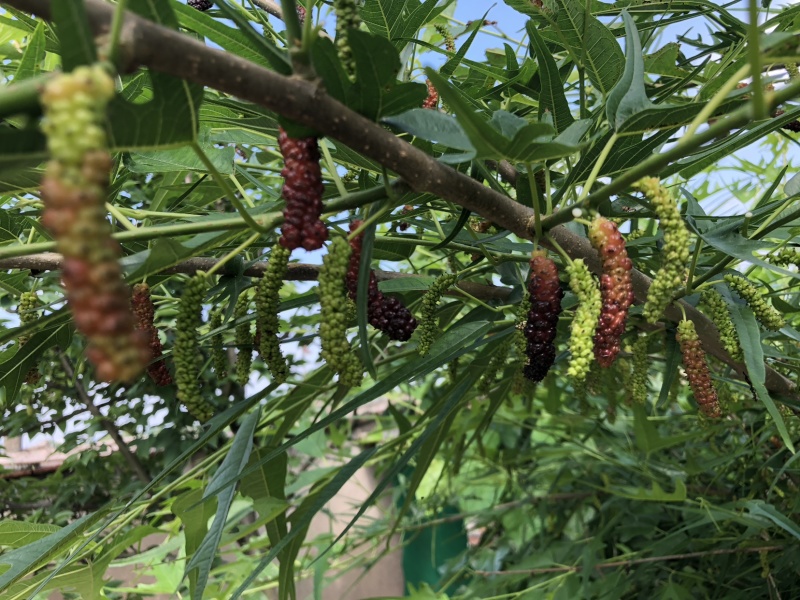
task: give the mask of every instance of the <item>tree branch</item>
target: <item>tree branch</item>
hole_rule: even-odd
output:
[[[84,403],[91,414],[98,420],[118,446],[118,448],[138,478],[146,485],[150,483],[150,478],[139,459],[130,449],[114,423],[103,415],[90,397],[80,381],[74,377],[74,370],[69,360],[63,352],[59,352],[60,361],[67,377],[74,381],[74,387],[77,394],[82,403]]]
[[[28,269],[34,271],[51,271],[60,270],[63,263],[63,256],[53,251],[31,255],[0,259],[0,271],[14,269]],[[464,281],[457,284],[449,295],[459,295],[456,290],[460,289],[468,294],[484,301],[506,301],[512,293],[511,288]],[[173,274],[178,273],[192,275],[199,271],[206,272],[219,262],[216,258],[196,257],[182,262],[161,272],[165,274]],[[284,281],[315,281],[318,277],[320,265],[289,263]],[[243,271],[243,275],[258,278],[263,277],[268,265],[267,260],[253,264]],[[412,274],[390,272],[374,270],[378,281],[416,277]],[[223,274],[236,275],[238,271],[229,263],[219,272]]]
[[[198,40],[127,13],[124,20],[121,38],[122,55],[128,69],[144,66],[163,73],[204,85],[254,103],[339,141],[400,175],[415,191],[433,194],[462,206],[526,239],[533,239],[527,225],[533,216],[532,210],[441,163],[395,135],[380,125],[367,119],[330,97],[315,83],[292,77],[286,77],[247,61],[231,53],[208,47]],[[681,300],[687,315],[694,321],[705,350],[742,373],[742,367],[728,356],[722,347],[714,325],[700,313]],[[549,232],[572,257],[589,260],[596,272],[598,265],[595,253],[586,240],[556,225]],[[692,138],[681,150],[694,149],[730,129],[745,123],[750,113],[740,110]],[[108,33],[115,6],[100,0],[86,0],[86,7],[92,29],[97,37]],[[773,393],[784,396],[795,396],[796,385],[767,366],[766,387]],[[49,19],[51,0],[5,0],[5,4]],[[627,187],[633,174],[629,172],[589,197],[593,203]],[[636,176],[655,174],[672,155],[668,152],[645,160]],[[637,302],[644,301],[651,279],[635,270],[634,281]],[[787,90],[776,91],[772,97],[775,103],[784,102],[798,91],[794,83]],[[545,221],[554,225],[567,219],[563,209]],[[668,318],[677,319],[677,308],[668,311]]]

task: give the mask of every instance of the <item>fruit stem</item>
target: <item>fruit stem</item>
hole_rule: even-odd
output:
[[[559,253],[564,261],[564,264],[567,265],[572,264],[572,259],[554,238],[547,234],[545,234],[545,238],[550,245]]]
[[[591,191],[591,188],[598,176],[601,169],[609,155],[614,145],[618,138],[618,134],[615,132],[611,136],[598,157],[587,179],[584,184],[583,188],[577,202],[579,206],[584,204]]]
[[[542,230],[540,208],[538,200],[538,194],[532,170],[532,165],[528,162],[526,166],[528,181],[534,213],[533,223],[534,241],[534,245],[536,246],[542,237]],[[528,227],[530,231],[530,225]]]
[[[760,35],[758,20],[758,16],[759,8],[756,0],[749,0],[749,21],[747,31],[747,52],[750,71],[752,75],[752,91],[751,96],[752,100],[753,120],[760,120],[766,118],[767,114],[763,88],[761,82],[761,60],[759,39]]]
[[[112,20],[107,50],[107,60],[116,68],[120,68],[120,44],[121,34],[125,13],[127,6],[128,0],[117,0],[117,4],[113,15]]]
[[[689,295],[691,294],[693,279],[702,246],[702,240],[698,237],[695,241],[695,246],[685,286],[685,295]]]
[[[117,220],[122,227],[129,231],[133,231],[137,230],[137,227],[129,221],[127,217],[119,211],[119,209],[109,202],[106,202],[106,208],[111,215]]]

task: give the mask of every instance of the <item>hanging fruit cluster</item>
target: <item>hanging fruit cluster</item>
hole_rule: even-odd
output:
[[[281,352],[278,338],[280,323],[278,316],[280,300],[279,292],[288,269],[288,262],[291,251],[276,243],[270,253],[267,268],[256,290],[257,333],[259,354],[269,369],[275,382],[282,383],[288,375],[289,369],[285,359]]]
[[[649,365],[649,358],[647,353],[649,340],[646,334],[639,334],[631,349],[632,361],[632,370],[630,378],[631,398],[634,403],[643,404],[647,401],[647,387],[649,379],[648,375]]]
[[[346,335],[349,319],[347,290],[344,284],[349,264],[350,248],[345,238],[337,237],[332,242],[318,275],[320,302],[320,340],[322,348],[321,354],[327,365],[338,374],[340,384],[352,387],[360,385],[363,377],[363,368],[358,358],[351,348]]]
[[[759,322],[767,329],[774,331],[778,331],[785,325],[785,321],[781,313],[767,302],[756,287],[747,279],[738,275],[726,274],[723,278],[733,290],[744,300],[745,300]]]
[[[40,317],[39,312],[40,302],[37,294],[33,291],[21,293],[18,311],[21,325],[26,325],[37,321]],[[38,367],[34,366],[28,372],[26,376],[25,383],[30,384],[34,384],[38,382],[41,376]],[[20,346],[24,345],[30,340],[30,335],[21,335],[18,340]]]
[[[454,285],[457,280],[457,276],[453,274],[445,274],[438,277],[431,285],[422,300],[422,308],[420,313],[419,328],[419,351],[422,356],[427,354],[432,344],[436,339],[438,332],[438,328],[436,324],[435,315],[436,309],[444,292]]]
[[[344,66],[346,72],[351,80],[355,79],[356,66],[349,39],[349,35],[350,31],[358,29],[361,23],[358,7],[356,0],[334,0],[334,9],[336,17],[336,46],[338,55]]]
[[[682,320],[678,325],[676,338],[679,343],[688,380],[696,401],[701,412],[708,417],[713,418],[721,416],[721,410],[717,394],[712,382],[705,354],[698,336],[693,322],[688,320]]]
[[[398,341],[408,341],[417,327],[417,321],[399,299],[392,297],[386,296],[379,291],[377,281],[374,272],[370,268],[369,275],[367,313],[369,322],[372,326],[386,334],[390,339]],[[363,237],[363,233],[352,238],[350,244],[352,250],[346,277],[347,288],[351,299],[356,302]],[[350,233],[356,231],[361,224],[360,219],[350,223]]]
[[[290,250],[301,248],[309,251],[321,248],[328,237],[327,229],[320,217],[323,208],[322,197],[324,190],[320,165],[320,155],[317,138],[311,137],[297,139],[289,137],[281,127],[278,139],[280,150],[284,159],[284,167],[280,173],[284,178],[282,194],[285,201],[284,220],[280,244]]]
[[[193,8],[200,11],[207,11],[213,7],[213,2],[210,0],[188,0],[188,5]]]
[[[166,386],[172,384],[172,378],[165,362],[162,357],[162,346],[157,329],[154,324],[155,309],[151,296],[150,288],[145,282],[133,286],[132,307],[136,322],[137,329],[145,334],[150,348],[152,360],[147,367],[148,374],[157,386]]]
[[[243,292],[238,298],[234,310],[234,317],[237,322],[235,329],[235,342],[237,349],[237,357],[235,369],[236,373],[236,380],[240,386],[245,386],[249,380],[252,367],[252,360],[253,338],[251,323],[244,318],[247,317],[250,301],[247,292]]]
[[[426,79],[426,83],[428,90],[428,95],[422,104],[422,108],[427,109],[436,109],[438,106],[439,98],[439,94],[432,82],[428,79]]]
[[[689,233],[684,224],[677,203],[668,190],[662,186],[657,178],[645,177],[632,186],[641,191],[649,201],[659,220],[659,226],[663,232],[664,243],[660,253],[663,257],[662,265],[656,274],[650,287],[643,311],[644,318],[650,323],[656,323],[661,317],[677,291],[683,283],[685,269],[689,259]]]
[[[594,353],[599,364],[606,368],[611,366],[620,351],[620,341],[625,329],[628,311],[634,300],[631,278],[632,263],[628,257],[624,241],[616,225],[604,217],[598,216],[593,221],[589,229],[589,238],[592,245],[599,253],[602,263],[602,271],[600,282],[602,305],[594,340]]]
[[[546,256],[545,251],[534,251],[530,263],[530,278],[528,284],[528,290],[530,297],[530,306],[524,331],[527,342],[526,352],[527,360],[523,368],[524,377],[535,382],[542,381],[555,361],[556,351],[554,343],[559,316],[561,312],[561,303],[564,293],[560,286],[557,268],[554,262]]]
[[[584,380],[591,367],[594,349],[594,337],[602,306],[602,300],[601,293],[583,259],[577,259],[566,267],[566,271],[569,276],[569,283],[572,290],[578,298],[578,305],[571,324],[571,332],[569,345],[572,356],[568,370],[568,375],[579,381]]]
[[[717,327],[722,345],[731,358],[738,361],[743,361],[743,356],[735,326],[731,318],[730,311],[724,299],[720,293],[713,289],[707,288],[702,291],[701,296],[701,301],[707,308],[707,315]]]
[[[130,303],[130,292],[123,278],[118,260],[122,249],[112,237],[105,210],[106,194],[112,162],[106,148],[106,138],[102,123],[106,105],[114,94],[114,81],[101,66],[77,67],[73,72],[56,76],[44,85],[41,96],[45,117],[42,126],[51,156],[42,183],[41,191],[45,206],[42,222],[52,233],[63,256],[62,280],[77,329],[88,338],[87,356],[95,366],[97,378],[107,381],[130,381],[139,375],[151,358],[146,337],[136,330]]]

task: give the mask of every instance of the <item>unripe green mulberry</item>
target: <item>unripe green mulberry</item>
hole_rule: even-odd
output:
[[[34,322],[40,318],[40,314],[38,309],[41,304],[36,292],[30,291],[21,294],[18,310],[21,324],[24,325]],[[40,375],[38,367],[34,366],[29,371],[26,376],[25,383],[30,384],[34,384],[39,381]],[[21,347],[30,339],[30,335],[21,335],[18,341]]]
[[[632,263],[628,256],[624,241],[615,223],[598,215],[589,226],[589,238],[592,245],[599,253],[602,263],[602,271],[600,282],[602,305],[594,340],[594,353],[599,365],[607,369],[612,365],[620,350],[620,340],[625,331],[626,322],[629,309],[634,299],[631,278]]]
[[[454,53],[456,50],[455,42],[454,38],[452,34],[446,26],[441,24],[437,24],[433,26],[437,32],[442,36],[445,45],[445,49],[449,52]]]
[[[497,349],[491,359],[478,385],[478,392],[485,395],[488,394],[492,386],[495,382],[498,374],[505,365],[507,361],[508,356],[511,345],[503,341]]]
[[[716,418],[721,416],[721,410],[717,394],[712,382],[709,369],[706,360],[706,356],[698,336],[693,322],[689,320],[683,320],[678,324],[676,338],[679,343],[683,359],[684,366],[689,383],[700,411],[707,417]]]
[[[780,266],[788,266],[793,265],[800,268],[800,248],[792,247],[783,247],[774,254],[767,257],[770,263]]]
[[[723,347],[733,360],[739,361],[743,361],[743,356],[735,326],[731,318],[730,311],[727,304],[721,294],[714,289],[706,288],[701,292],[701,301],[708,309],[708,316],[718,329],[721,342]]]
[[[659,220],[659,227],[663,230],[664,242],[661,252],[663,258],[661,267],[656,274],[650,287],[642,314],[649,323],[656,323],[661,317],[677,291],[683,284],[684,271],[689,259],[689,233],[683,222],[677,203],[667,189],[661,186],[657,178],[647,177],[636,182],[633,187],[641,191],[649,201]]]
[[[285,357],[281,353],[278,336],[280,327],[280,321],[278,315],[280,300],[279,292],[288,269],[288,263],[291,251],[276,243],[272,248],[266,270],[256,290],[256,298],[257,328],[259,340],[259,354],[269,369],[276,383],[281,383],[285,381],[289,372]]]
[[[457,280],[457,276],[452,274],[445,274],[440,276],[433,282],[428,290],[423,297],[418,328],[419,334],[419,349],[420,355],[425,356],[436,339],[439,332],[435,319],[435,313],[439,302],[444,292],[454,285]]]
[[[227,354],[222,342],[222,336],[218,336],[212,343],[210,353],[212,366],[218,380],[220,381],[227,378],[229,362]],[[223,309],[216,309],[211,314],[209,322],[209,329],[212,331],[221,327],[223,323]]]
[[[630,378],[631,397],[633,402],[639,404],[643,404],[647,401],[648,385],[649,356],[647,352],[649,339],[647,335],[640,334],[634,343],[631,350],[632,360],[632,372]]]
[[[202,307],[208,285],[206,274],[198,273],[186,283],[181,297],[177,318],[173,356],[178,399],[186,407],[190,414],[203,423],[213,416],[213,407],[203,398],[200,377],[203,366],[203,356],[198,350],[198,329],[202,324]]]
[[[336,16],[336,45],[338,55],[344,66],[346,72],[351,80],[355,80],[356,66],[348,37],[351,30],[358,29],[361,23],[358,7],[356,0],[334,0],[334,9]]]
[[[602,299],[601,294],[588,268],[582,259],[577,259],[566,267],[566,271],[569,276],[569,283],[572,290],[578,298],[578,304],[572,321],[569,346],[572,355],[567,374],[579,381],[584,380],[591,367],[593,357],[595,332],[602,306]]]
[[[785,325],[785,321],[782,315],[764,299],[757,288],[748,280],[743,277],[730,274],[725,274],[724,279],[733,290],[744,300],[745,300],[755,316],[765,328],[774,331],[778,331]]]
[[[235,343],[237,347],[236,374],[236,379],[240,386],[244,386],[248,383],[252,367],[252,358],[253,336],[250,321],[240,322],[247,316],[250,302],[249,298],[246,292],[240,295],[235,306],[234,313],[234,317],[237,322],[235,329]]]
[[[353,387],[360,385],[363,375],[363,367],[357,356],[352,350],[346,335],[348,323],[348,293],[345,281],[350,261],[350,247],[346,239],[337,236],[331,243],[318,275],[320,304],[320,339],[322,347],[321,355],[329,367],[339,375],[339,381],[342,385]]]

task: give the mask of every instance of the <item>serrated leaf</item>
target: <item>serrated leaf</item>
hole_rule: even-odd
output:
[[[132,152],[125,157],[125,166],[130,172],[139,173],[161,173],[189,171],[205,172],[208,170],[190,145],[175,149]],[[235,150],[231,147],[219,148],[209,145],[203,147],[203,151],[221,174],[228,175],[234,173],[234,164]]]
[[[12,520],[0,521],[0,546],[16,548],[29,544],[35,541],[60,530],[59,526],[42,523],[35,523]]]
[[[608,120],[618,132],[626,120],[632,116],[653,106],[646,94],[644,82],[644,64],[640,38],[633,19],[627,11],[623,11],[622,16],[625,24],[626,36],[626,53],[625,68],[620,79],[608,96],[606,106],[606,112]]]
[[[454,0],[447,0],[437,7],[438,0],[427,0],[421,3],[417,0],[372,0],[363,4],[360,10],[360,16],[370,31],[389,40],[400,50],[410,39],[414,38],[416,33],[422,25],[431,21],[445,10]]]

